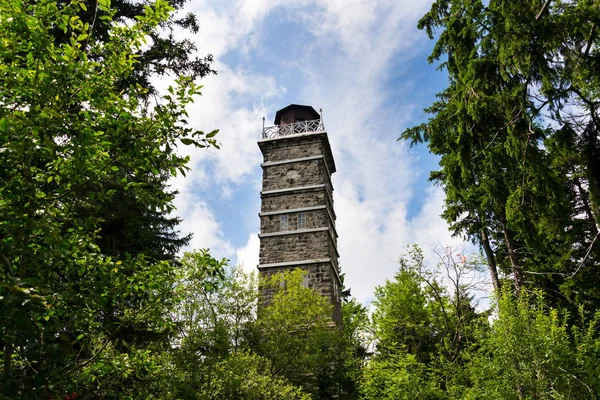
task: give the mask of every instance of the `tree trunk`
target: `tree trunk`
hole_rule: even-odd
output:
[[[512,269],[515,289],[515,293],[519,295],[521,290],[524,285],[524,281],[521,266],[515,250],[513,237],[511,232],[508,228],[506,219],[503,214],[500,218],[504,237],[510,263]]]
[[[10,386],[12,379],[12,365],[13,343],[13,337],[7,326],[5,332],[6,336],[4,342],[5,342],[4,349],[3,370],[4,368],[3,374],[3,378],[6,385]]]
[[[578,190],[585,214],[592,224],[594,228],[594,233],[598,234],[598,224],[597,224],[591,209],[588,198],[589,198],[589,193],[586,192],[581,183],[579,177],[575,176],[574,180],[573,180]]]
[[[481,244],[484,250],[488,264],[491,277],[494,289],[494,291],[499,295],[500,285],[495,257],[493,250],[490,244],[486,229],[484,227],[480,232],[480,236]]]
[[[588,180],[588,191],[591,204],[591,212],[593,216],[597,231],[600,230],[600,147],[598,143],[598,128],[592,120],[582,134],[584,161],[584,168],[587,180]],[[591,110],[591,114],[595,114],[595,110]]]

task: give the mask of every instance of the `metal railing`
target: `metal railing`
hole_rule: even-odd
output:
[[[316,119],[318,120],[301,121],[293,123],[264,127],[263,125],[262,138],[264,139],[271,138],[275,138],[285,136],[301,134],[312,132],[321,131],[325,131],[322,119]]]

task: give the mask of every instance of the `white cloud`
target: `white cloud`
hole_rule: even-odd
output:
[[[189,121],[192,126],[206,131],[218,128],[220,133],[215,137],[221,146],[221,150],[202,150],[188,149],[192,158],[192,166],[194,170],[201,169],[209,162],[214,162],[217,172],[210,178],[219,182],[238,182],[246,175],[250,174],[260,163],[260,152],[256,143],[262,129],[262,117],[266,115],[268,110],[264,104],[264,100],[280,94],[280,89],[276,87],[274,79],[263,75],[249,74],[242,71],[233,71],[224,65],[219,68],[219,75],[206,78],[203,82],[204,86],[202,94],[189,109],[190,116]]]
[[[411,221],[408,227],[410,231],[413,242],[419,244],[428,251],[426,255],[433,258],[434,254],[431,251],[440,244],[447,246],[461,246],[464,242],[461,238],[452,236],[448,229],[447,223],[440,217],[442,211],[445,197],[442,188],[432,186],[427,189],[426,194],[425,204],[420,214]]]
[[[207,248],[211,250],[212,255],[219,258],[226,257],[230,257],[234,250],[233,247],[224,235],[217,220],[212,210],[208,207],[206,203],[199,201],[190,201],[186,198],[191,194],[187,193],[181,193],[176,200],[178,215],[185,217],[180,227],[184,235],[190,232],[194,234],[187,250],[194,249]]]
[[[221,198],[225,200],[231,200],[233,196],[233,189],[228,185],[223,185],[221,189]]]
[[[251,233],[248,237],[246,245],[236,250],[236,254],[237,264],[243,268],[246,273],[250,273],[255,271],[258,265],[259,259],[259,239],[257,233]]]

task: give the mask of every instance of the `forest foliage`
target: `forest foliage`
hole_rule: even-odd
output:
[[[576,312],[578,305],[584,303],[590,312],[598,308],[598,278],[600,215],[600,168],[598,63],[600,59],[599,39],[597,33],[600,9],[596,1],[457,1],[439,0],[418,23],[436,42],[429,61],[438,62],[448,75],[449,82],[434,104],[426,110],[431,116],[427,122],[406,130],[400,137],[414,143],[426,142],[430,151],[440,157],[440,169],[431,173],[431,179],[440,184],[446,193],[444,216],[455,233],[467,237],[480,246],[486,257],[496,290],[500,289],[502,278],[511,278],[516,292],[529,287],[540,288],[556,306]]]
[[[448,85],[429,109],[429,121],[403,132],[402,139],[425,144],[440,159],[440,167],[430,175],[446,192],[444,216],[454,232],[480,246],[482,257],[444,248],[430,261],[416,245],[401,255],[395,276],[376,289],[370,311],[343,291],[341,327],[332,327],[330,303],[303,285],[301,269],[260,281],[201,249],[179,255],[190,239],[176,231],[180,220],[172,216],[174,193],[168,186],[169,177],[187,173],[189,159],[180,155],[178,147],[218,148],[216,129],[207,133],[188,127],[186,111],[201,88],[196,81],[212,73],[212,57],[196,58],[192,41],[176,39],[175,29],[198,30],[195,16],[178,13],[185,1],[42,1],[0,0],[0,349],[1,365],[0,398],[13,399],[483,399],[575,399],[600,397],[600,142],[599,43],[600,4],[594,1],[525,0],[509,1],[436,0],[419,24],[435,42],[430,60],[448,72]],[[173,77],[173,85],[161,95],[151,82],[157,75]],[[259,303],[258,285],[268,285],[276,294],[269,305]]]

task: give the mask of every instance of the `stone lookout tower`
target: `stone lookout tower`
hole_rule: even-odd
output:
[[[262,137],[258,144],[264,157],[263,167],[263,181],[261,194],[260,235],[259,275],[264,276],[300,268],[307,271],[303,284],[330,299],[334,309],[333,319],[336,323],[341,324],[340,289],[337,242],[333,204],[331,176],[336,170],[327,134],[320,115],[310,106],[292,104],[276,112],[274,126],[263,127]],[[265,302],[269,302],[271,294],[263,289],[260,294]]]

